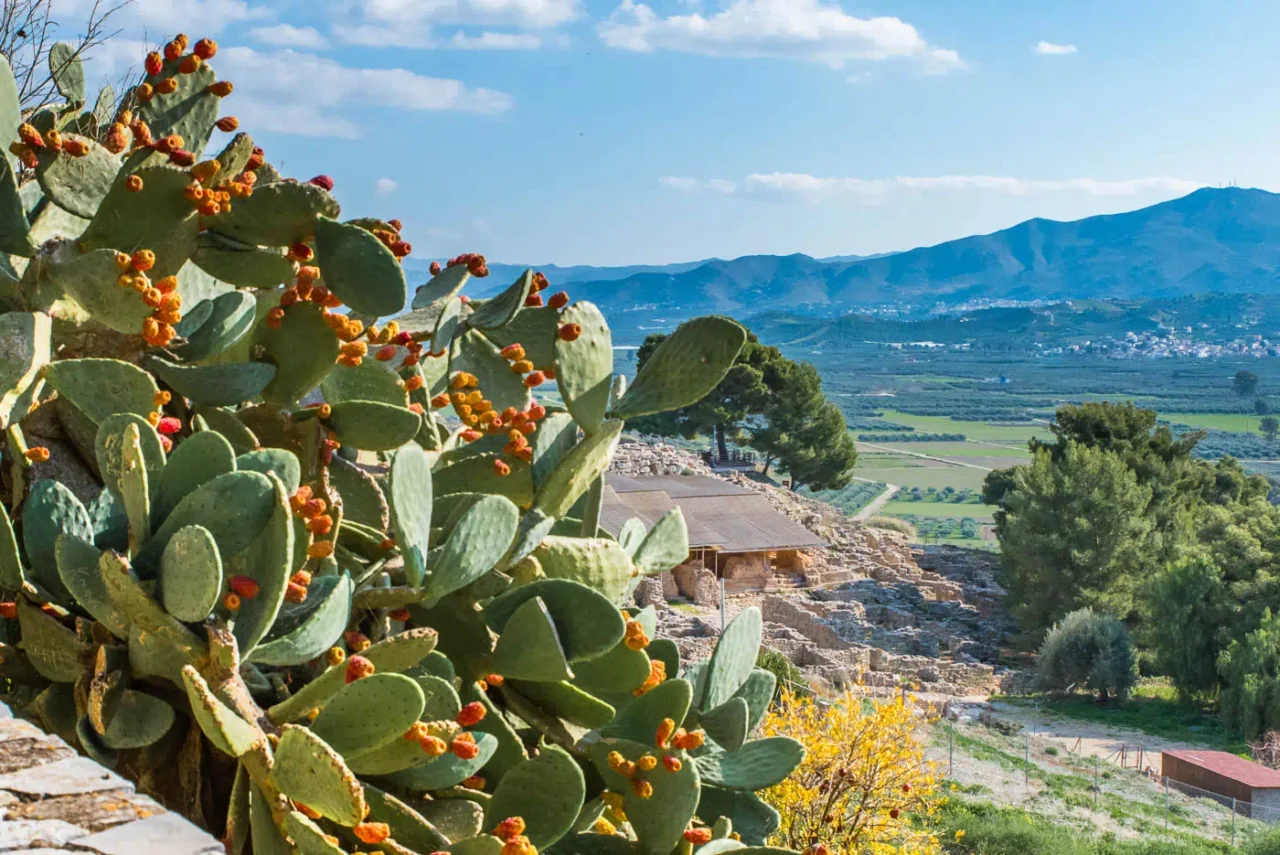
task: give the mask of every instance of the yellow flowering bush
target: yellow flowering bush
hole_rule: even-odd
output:
[[[825,710],[811,697],[798,697],[785,689],[778,704],[771,709],[762,725],[766,735],[790,736],[802,742],[808,751],[803,762],[787,780],[760,795],[782,815],[781,824],[773,842],[799,851],[821,846],[833,852],[854,855],[936,855],[943,850],[931,828],[942,803],[934,764],[926,761],[922,722],[909,699],[874,700],[848,694]]]

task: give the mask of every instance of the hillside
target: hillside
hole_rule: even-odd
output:
[[[955,304],[978,299],[1027,301],[1078,298],[1167,298],[1207,292],[1279,294],[1276,271],[1280,263],[1280,195],[1250,188],[1201,189],[1184,197],[1131,212],[1067,222],[1033,219],[998,232],[871,258],[816,259],[805,255],[754,256],[635,271],[619,276],[626,268],[566,269],[559,282],[572,282],[574,296],[595,301],[624,324],[638,325],[640,317],[656,325],[703,312],[722,312],[743,316],[784,307],[809,314],[838,315],[858,307],[893,304],[923,312],[939,303]]]

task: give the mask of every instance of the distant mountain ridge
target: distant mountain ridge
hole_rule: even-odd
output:
[[[975,300],[1151,299],[1210,293],[1280,294],[1280,194],[1244,188],[1205,188],[1171,201],[1128,212],[1063,222],[1035,218],[1003,230],[876,257],[816,259],[806,255],[757,255],[728,260],[712,259],[675,265],[627,268],[543,267],[555,285],[570,285],[573,298],[593,300],[625,326],[662,325],[701,313],[716,312],[742,317],[777,310],[833,317],[867,306],[896,304],[915,308],[922,315],[938,304],[953,305]],[[510,282],[522,267],[493,264],[493,289]]]

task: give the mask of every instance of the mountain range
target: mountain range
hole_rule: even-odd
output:
[[[620,325],[637,329],[667,327],[674,321],[710,311],[745,318],[768,310],[831,317],[875,306],[898,306],[908,317],[974,301],[1053,301],[1065,299],[1136,299],[1169,298],[1210,292],[1280,294],[1280,194],[1235,187],[1197,190],[1187,196],[1133,211],[1066,222],[1035,218],[1000,231],[879,256],[816,259],[806,255],[753,255],[730,260],[712,259],[665,266],[599,267],[539,267],[556,287],[570,285],[573,298],[596,301]],[[509,283],[525,266],[490,264],[493,275],[476,297]]]

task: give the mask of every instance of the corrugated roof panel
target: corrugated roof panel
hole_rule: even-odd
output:
[[[660,476],[637,478],[609,475],[606,487],[601,525],[615,535],[628,518],[638,517],[650,526],[673,506],[678,505],[684,514],[688,527],[690,548],[716,548],[726,552],[758,552],[782,549],[823,547],[826,543],[804,527],[773,508],[766,497],[754,491],[708,476]]]
[[[1226,752],[1194,749],[1165,750],[1163,753],[1254,788],[1280,788],[1280,772]]]
[[[609,474],[608,483],[618,494],[662,490],[675,500],[691,497],[758,495],[751,490],[714,477],[693,475],[668,475],[646,476],[636,478],[613,474]]]

